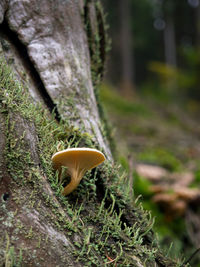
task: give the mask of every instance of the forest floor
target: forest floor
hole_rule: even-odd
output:
[[[142,201],[144,208],[151,210],[153,216],[155,216],[155,230],[162,246],[168,248],[173,244],[170,252],[172,256],[182,255],[188,258],[198,247],[200,233],[195,232],[196,226],[193,217],[196,215],[199,221],[200,215],[196,212],[192,218],[190,210],[194,210],[199,203],[200,195],[200,135],[199,112],[198,105],[193,101],[183,104],[179,104],[176,100],[160,98],[147,94],[133,96],[127,99],[122,96],[115,90],[109,86],[104,84],[100,91],[100,96],[106,110],[108,120],[111,124],[112,133],[115,140],[118,161],[133,178],[134,197],[141,196],[140,200]],[[194,256],[197,258],[192,260],[192,266],[200,266],[198,256]]]

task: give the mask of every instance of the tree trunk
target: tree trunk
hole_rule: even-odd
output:
[[[200,45],[200,3],[195,9],[195,13],[196,29],[196,37],[195,44],[198,49],[199,49]]]
[[[139,206],[129,201],[121,189],[124,181],[119,184],[120,178],[118,168],[114,167],[112,157],[100,117],[92,83],[90,51],[86,31],[88,24],[93,23],[103,25],[95,2],[89,1],[93,16],[86,16],[88,5],[82,1],[62,0],[2,0],[0,4],[0,51],[1,55],[0,68],[0,219],[0,266],[103,266],[109,263],[118,266],[175,266],[175,262],[164,257],[159,251],[152,229],[152,221],[148,214]],[[51,165],[51,156],[59,149],[78,146],[96,147],[103,150],[108,160],[105,164],[87,173],[77,189],[67,197],[62,196],[63,187]],[[92,22],[91,17],[97,22]]]
[[[133,49],[132,44],[133,38],[130,25],[131,25],[130,20],[130,1],[128,0],[120,0],[119,8],[120,8],[119,16],[120,20],[120,43],[121,65],[121,93],[126,96],[129,96],[133,94],[134,88],[134,64]]]
[[[165,60],[166,64],[176,67],[176,42],[175,37],[174,24],[173,19],[171,15],[166,15],[166,25],[164,31],[164,38],[165,56]]]

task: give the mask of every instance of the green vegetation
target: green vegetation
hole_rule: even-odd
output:
[[[66,263],[68,258],[72,257],[86,266],[97,265],[101,266],[108,262],[111,257],[118,266],[134,266],[134,262],[141,262],[149,265],[156,260],[165,262],[167,266],[180,266],[161,255],[154,235],[152,231],[153,221],[149,213],[144,211],[141,205],[131,204],[129,200],[129,194],[124,194],[120,188],[124,187],[124,180],[120,178],[120,173],[117,167],[108,162],[94,171],[88,172],[75,192],[66,198],[61,193],[63,187],[51,166],[51,156],[58,149],[69,147],[84,146],[96,147],[88,134],[79,131],[65,121],[58,122],[40,106],[32,103],[25,88],[18,84],[3,60],[1,60],[0,74],[1,88],[0,95],[1,113],[5,120],[6,136],[6,149],[5,153],[7,170],[11,178],[11,185],[13,189],[12,200],[17,209],[12,215],[11,225],[16,228],[12,235],[12,240],[16,244],[21,237],[26,240],[33,240],[36,245],[35,251],[47,249],[48,236],[44,234],[38,235],[33,225],[26,225],[17,215],[18,209],[24,207],[30,214],[34,210],[40,213],[42,208],[42,215],[40,219],[43,224],[53,223],[57,230],[62,231],[70,240],[75,245],[62,251],[61,261]],[[30,260],[30,251],[22,249],[23,257],[22,263],[27,263],[27,254]],[[35,256],[34,261],[38,263],[40,259]],[[49,183],[52,191],[47,188]],[[1,231],[0,236],[5,236]],[[81,237],[76,239],[77,234]],[[29,197],[27,202],[27,194]],[[7,234],[11,238],[10,233]]]
[[[110,111],[112,111],[120,115],[123,115],[138,114],[142,116],[150,116],[149,111],[145,106],[139,103],[133,103],[132,101],[125,99],[119,95],[120,94],[116,92],[111,88],[113,87],[109,87],[104,84],[104,85],[101,86],[100,94],[100,98]]]
[[[138,154],[138,160],[141,161],[146,162],[150,164],[156,164],[165,168],[171,171],[179,171],[184,168],[183,167],[181,161],[175,156],[174,156],[173,152],[171,152],[164,148],[154,147],[156,148],[154,148],[147,150],[144,151]]]
[[[22,266],[22,252],[20,249],[19,254],[20,255],[16,255],[15,250],[15,248],[14,247],[10,245],[10,239],[8,235],[6,235],[6,242],[5,259],[5,267],[18,267]]]
[[[134,176],[134,190],[136,197],[140,197],[140,200],[145,210],[150,210],[155,219],[154,227],[153,227],[158,236],[159,241],[164,251],[165,251],[173,258],[178,256],[183,257],[184,246],[182,243],[182,239],[184,238],[186,229],[185,223],[183,219],[179,217],[177,218],[171,218],[156,204],[152,200],[153,193],[149,188],[153,185],[148,180],[142,177],[135,173]],[[185,255],[189,256],[191,252]]]
[[[106,21],[106,17],[103,10],[103,7],[100,1],[96,1],[94,5],[95,10],[95,14],[91,14],[90,5],[91,5],[90,1],[85,1],[84,11],[83,18],[87,35],[89,47],[91,63],[91,70],[93,86],[96,87],[101,81],[104,74],[105,68],[105,64],[107,53],[110,50],[111,42],[108,36],[107,32],[108,26]],[[94,24],[94,17],[92,16],[95,16],[96,21]]]
[[[136,1],[119,1],[118,5],[114,5],[114,1],[104,1],[108,11],[111,28],[110,33],[113,38],[113,50],[110,56],[109,68],[105,84],[101,87],[100,96],[108,112],[109,119],[117,127],[113,130],[117,139],[118,159],[131,177],[134,167],[147,165],[146,174],[152,183],[137,174],[133,174],[135,196],[142,195],[141,201],[144,207],[152,211],[156,218],[155,228],[159,235],[161,242],[168,245],[173,240],[174,246],[171,252],[185,254],[189,257],[198,246],[199,242],[197,232],[199,215],[198,202],[194,196],[186,200],[175,191],[184,191],[192,194],[199,193],[199,160],[200,156],[199,145],[199,111],[200,89],[199,69],[200,61],[199,15],[200,1],[146,0]],[[182,213],[175,219],[166,207],[167,197],[173,203],[182,205]],[[165,177],[155,178],[150,177],[151,171],[147,174],[147,169],[156,170],[165,170]],[[191,262],[196,267],[200,261],[199,252]],[[178,224],[180,231],[176,228]],[[195,229],[193,233],[190,229]],[[192,215],[188,215],[191,211]]]
[[[185,121],[185,106],[181,106],[181,104],[176,102],[175,114],[173,103],[166,105],[163,103],[159,96],[150,96],[150,94],[142,94],[128,100],[115,91],[110,85],[104,84],[100,93],[101,99],[107,111],[109,117],[115,127],[115,136],[118,147],[118,160],[127,172],[131,171],[129,164],[129,156],[132,155],[133,164],[142,163],[164,167],[170,173],[178,173],[186,171],[192,165],[194,169],[195,178],[190,187],[199,187],[199,154],[194,151],[196,154],[191,154],[194,148],[191,148],[191,141],[196,140],[194,137],[193,119],[187,119],[187,125]],[[153,201],[154,194],[151,189],[153,183],[133,171],[133,183],[134,197],[139,199],[145,209],[150,211],[155,219],[154,227],[153,228],[158,235],[158,238],[163,249],[167,251],[172,258],[178,255],[183,255],[187,258],[192,254],[195,249],[186,245],[183,241],[188,239],[185,222],[183,216],[174,216],[170,214],[166,214],[164,209]],[[172,188],[171,191],[166,191],[169,195],[174,193]],[[167,250],[171,247],[171,250]]]

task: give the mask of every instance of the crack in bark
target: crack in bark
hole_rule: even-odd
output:
[[[55,119],[60,122],[61,118],[61,117],[58,111],[57,105],[55,104],[50,96],[47,91],[38,72],[35,67],[29,56],[26,46],[21,42],[16,33],[9,28],[8,22],[7,22],[5,18],[1,25],[0,26],[0,34],[12,44],[15,48],[21,60],[23,65],[33,82],[40,95],[44,101],[50,112],[55,114]]]

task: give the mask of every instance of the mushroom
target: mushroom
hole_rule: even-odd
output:
[[[105,159],[105,157],[103,153],[95,149],[87,148],[68,148],[70,149],[63,150],[56,153],[52,156],[53,167],[61,173],[62,166],[63,166],[67,168],[67,175],[68,173],[71,179],[69,183],[64,189],[62,193],[63,195],[67,195],[71,193],[79,184],[82,178],[86,171],[92,169],[102,163]]]

